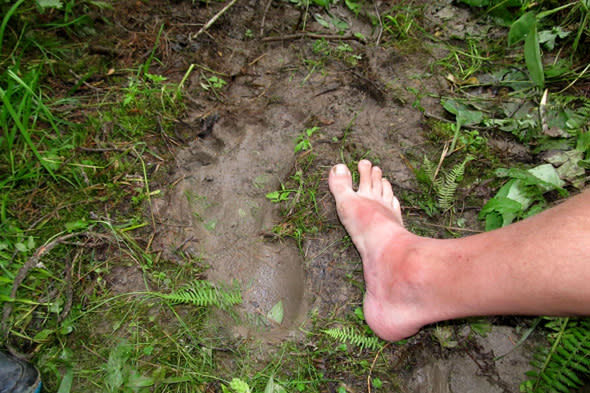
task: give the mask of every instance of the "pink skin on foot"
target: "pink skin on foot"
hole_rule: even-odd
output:
[[[366,160],[361,160],[358,164],[360,178],[358,192],[353,190],[351,173],[345,165],[340,164],[333,167],[329,175],[329,187],[336,201],[337,210],[340,220],[351,237],[362,258],[366,288],[364,303],[365,319],[374,332],[383,339],[395,341],[415,334],[421,326],[431,321],[425,318],[425,311],[421,291],[423,280],[421,269],[412,268],[411,255],[416,248],[420,238],[407,231],[403,226],[399,200],[394,196],[390,182],[382,177],[382,171]]]

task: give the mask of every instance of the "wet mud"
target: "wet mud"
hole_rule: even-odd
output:
[[[230,335],[274,342],[303,336],[299,328],[309,323],[311,312],[343,316],[362,304],[362,268],[357,252],[347,243],[346,234],[338,222],[326,181],[329,168],[344,158],[351,161],[365,156],[377,161],[397,193],[405,190],[418,191],[409,156],[421,157],[432,148],[427,141],[425,112],[443,117],[438,101],[427,93],[440,93],[449,87],[443,75],[433,74],[430,66],[438,49],[410,52],[398,49],[394,42],[380,48],[354,39],[326,41],[332,53],[328,56],[314,50],[314,39],[286,37],[296,29],[302,13],[287,3],[273,2],[262,19],[263,3],[251,1],[237,4],[196,41],[191,39],[196,29],[193,23],[206,21],[221,8],[221,4],[181,3],[123,3],[131,14],[123,23],[129,32],[144,26],[166,26],[157,54],[163,61],[156,71],[173,80],[181,80],[191,63],[198,65],[185,83],[187,115],[176,120],[174,157],[166,179],[160,181],[163,195],[152,200],[152,212],[160,230],[152,246],[174,261],[179,251],[205,261],[207,278],[223,286],[238,281],[244,298],[240,313],[242,321],[225,330]],[[417,351],[399,364],[413,368],[403,372],[408,391],[455,392],[511,392],[523,376],[498,371],[502,361],[491,361],[490,376],[482,374],[477,361],[460,351],[450,357],[431,349],[436,346],[425,331],[414,338],[429,355]],[[305,129],[316,126],[320,129],[311,139],[315,167],[326,175],[317,195],[317,208],[327,223],[316,235],[306,237],[300,247],[291,239],[278,240],[267,235],[280,220],[279,207],[264,196],[278,189],[294,172],[298,155],[294,152],[295,140]],[[470,15],[447,3],[433,4],[427,11],[436,23],[432,32],[449,30],[449,19],[461,17],[468,26]],[[356,17],[341,6],[333,11],[350,24],[352,30],[374,41],[377,32],[367,17]],[[513,329],[506,326],[480,344],[484,353],[504,351],[507,335],[516,340]],[[203,89],[204,78],[214,75],[223,78],[228,84],[215,92]],[[284,304],[284,320],[280,324],[268,322],[267,314],[279,301]],[[518,356],[507,357],[511,370],[527,369],[527,356],[519,348]],[[357,57],[354,62],[336,56],[336,47],[345,42]],[[124,41],[128,51],[136,47],[138,40],[131,35]],[[316,21],[308,20],[307,31],[323,31]],[[411,91],[422,92],[419,108],[412,105],[417,98]],[[415,211],[405,205],[407,216]],[[385,11],[389,5],[377,3]]]

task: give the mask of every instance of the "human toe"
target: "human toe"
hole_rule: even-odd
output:
[[[359,182],[359,193],[363,195],[370,195],[372,192],[372,165],[370,161],[363,159],[358,162],[358,169],[360,177]]]
[[[381,179],[382,187],[382,199],[385,204],[391,206],[393,201],[394,196],[393,192],[392,187],[388,180],[384,178]]]
[[[393,196],[392,207],[393,208],[393,212],[398,220],[400,224],[404,225],[403,224],[403,220],[401,210],[401,206],[399,201],[397,197]]]
[[[383,189],[382,188],[382,171],[379,167],[375,166],[373,166],[371,171],[372,189],[372,193],[375,198],[381,198]]]
[[[352,176],[349,170],[346,165],[342,164],[337,164],[330,170],[329,177],[328,181],[330,190],[335,197],[337,197],[348,190],[352,190]]]

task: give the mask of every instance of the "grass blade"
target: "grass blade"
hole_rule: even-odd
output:
[[[28,130],[24,126],[20,120],[11,103],[8,99],[5,91],[0,88],[0,97],[6,109],[12,118],[15,124],[31,150],[35,156],[52,177],[55,178],[55,175],[47,163],[38,151],[35,145],[31,139]]]
[[[540,88],[544,88],[544,73],[541,58],[540,46],[538,38],[536,20],[531,26],[529,32],[525,38],[524,51],[525,62],[530,75],[531,80]]]

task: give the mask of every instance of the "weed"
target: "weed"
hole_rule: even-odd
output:
[[[377,350],[380,346],[379,340],[375,335],[370,336],[366,336],[360,333],[349,327],[348,328],[344,327],[345,328],[337,328],[327,329],[323,331],[323,333],[342,343],[349,343],[361,349],[367,348],[373,350]]]
[[[549,336],[550,346],[537,351],[531,364],[535,369],[527,373],[529,379],[521,384],[521,391],[529,393],[552,392],[568,392],[585,384],[582,379],[590,374],[590,362],[587,357],[590,350],[590,321],[583,319],[578,320],[564,317],[559,318],[545,318],[546,322],[545,327],[550,332]]]
[[[292,237],[296,242],[299,248],[301,249],[303,241],[306,235],[318,233],[322,225],[323,219],[319,214],[316,197],[322,173],[316,172],[311,172],[312,163],[315,158],[311,155],[305,157],[300,160],[298,166],[301,165],[301,169],[298,169],[290,178],[286,186],[282,185],[280,191],[272,192],[266,195],[272,202],[285,204],[280,211],[283,217],[283,222],[277,225],[273,228],[273,232],[279,237]]]
[[[204,82],[201,82],[201,87],[206,91],[212,90],[217,91],[223,88],[227,83],[225,80],[217,76],[214,75],[209,77],[204,78]]]
[[[291,237],[295,239],[298,246],[301,250],[303,240],[306,235],[317,233],[322,225],[323,220],[319,213],[316,197],[322,174],[313,170],[315,157],[312,151],[311,137],[318,131],[320,127],[310,127],[296,137],[294,149],[295,153],[299,154],[296,165],[295,173],[290,176],[287,182],[281,184],[281,189],[267,193],[266,196],[272,203],[282,203],[281,213],[284,221],[273,228],[273,232],[279,237]]]
[[[438,211],[446,212],[452,209],[454,204],[455,193],[460,183],[463,179],[465,168],[468,163],[475,158],[468,154],[463,160],[455,165],[448,171],[440,170],[440,164],[437,168],[427,157],[424,157],[424,161],[422,166],[417,172],[418,179],[428,186],[427,187],[435,192],[436,198],[436,206],[433,206],[433,200],[427,198],[424,208],[427,213],[433,214]]]
[[[433,332],[433,337],[439,344],[443,349],[449,349],[454,348],[458,345],[458,341],[455,339],[455,335],[454,330],[451,326],[436,326]]]
[[[487,231],[511,224],[515,219],[528,217],[544,210],[547,204],[544,194],[550,191],[556,190],[563,196],[567,196],[567,191],[562,188],[564,184],[554,167],[550,164],[544,164],[526,171],[515,168],[496,170],[496,176],[506,177],[510,179],[482,209],[480,213],[480,218],[485,220]]]
[[[401,4],[395,5],[383,16],[383,27],[385,32],[394,42],[407,41],[419,39],[420,35],[424,30],[421,26],[421,21],[422,9],[415,4]]]
[[[151,296],[155,296],[168,301],[172,304],[194,304],[203,307],[213,305],[222,308],[226,308],[233,305],[240,304],[242,300],[240,292],[237,287],[230,291],[225,291],[215,287],[213,284],[207,281],[202,280],[200,281],[194,281],[174,293],[169,294],[165,294],[154,292],[149,293]]]
[[[458,78],[463,81],[467,81],[475,74],[480,72],[485,63],[489,62],[490,58],[481,54],[481,44],[478,40],[472,39],[468,39],[466,43],[467,48],[464,49],[453,46],[449,46],[449,54],[444,58],[436,61],[434,64],[441,65],[448,69],[452,76]]]
[[[294,150],[296,154],[302,151],[310,150],[312,146],[310,139],[315,132],[319,130],[319,127],[315,126],[317,127],[308,128],[301,134],[296,138],[296,142]]]

